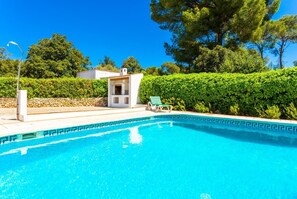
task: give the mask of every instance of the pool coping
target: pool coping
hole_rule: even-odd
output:
[[[146,117],[163,116],[200,116],[199,118],[205,118],[209,121],[213,120],[212,121],[216,123],[222,123],[219,125],[233,125],[231,121],[235,121],[236,125],[250,123],[252,122],[254,124],[247,124],[252,128],[256,128],[254,123],[261,124],[260,128],[265,128],[261,126],[264,126],[274,131],[288,131],[292,131],[297,134],[297,121],[285,120],[279,120],[259,118],[239,116],[222,115],[214,114],[204,114],[192,112],[187,112],[173,111],[172,113],[164,112],[160,112],[156,113],[151,111],[135,111],[130,113],[109,114],[114,117],[107,118],[109,117],[106,115],[101,115],[101,119],[102,120],[96,120],[84,122],[76,123],[68,123],[66,122],[61,125],[52,126],[47,128],[42,126],[38,128],[19,131],[18,133],[14,132],[4,134],[0,134],[0,144],[23,140],[28,139],[39,137],[45,137],[44,132],[57,132],[55,133],[50,133],[47,135],[61,134],[67,132],[72,132],[84,130],[90,128],[87,126],[94,126],[94,128],[101,126],[107,123],[120,123],[126,120],[132,120],[145,119]],[[27,124],[32,124],[32,122],[24,122],[18,124],[21,126]],[[79,119],[79,117],[75,118],[65,118],[62,120],[70,120]],[[52,119],[45,122],[52,122]],[[105,117],[104,120],[102,117]]]

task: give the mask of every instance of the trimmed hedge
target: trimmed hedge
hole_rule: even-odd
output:
[[[189,74],[180,74],[165,76],[145,76],[141,83],[140,94],[140,98],[143,103],[145,103],[149,100],[149,96],[161,96],[162,100],[166,101],[166,99],[179,98],[185,102],[185,105],[188,110],[193,110],[196,104],[200,103],[209,104],[213,112],[217,112],[226,114],[230,113],[230,107],[235,105],[239,107],[239,111],[241,115],[259,116],[258,109],[265,109],[271,106],[278,106],[282,111],[283,117],[285,117],[284,109],[289,106],[292,101],[297,106],[297,68],[287,69],[249,74],[223,74],[211,73]]]
[[[107,95],[107,79],[99,80],[92,80],[76,78],[66,78],[44,79],[39,79],[21,78],[20,83],[20,89],[27,90],[28,98],[83,98],[106,97]],[[16,78],[6,78],[2,77],[0,80],[0,97],[16,97]]]

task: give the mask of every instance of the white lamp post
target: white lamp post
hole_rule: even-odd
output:
[[[20,108],[21,110],[20,106],[19,93],[19,89],[20,73],[21,67],[23,55],[23,51],[21,47],[15,42],[13,41],[9,41],[7,44],[7,46],[10,46],[10,44],[15,45],[18,47],[21,52],[21,56],[19,61],[18,68],[17,85],[16,91],[17,107],[17,120],[21,119],[20,118],[19,116],[20,114]],[[25,102],[26,107],[27,105],[27,96],[26,98],[27,93],[25,91],[25,98],[26,96]],[[27,113],[27,111],[25,107],[25,116]]]

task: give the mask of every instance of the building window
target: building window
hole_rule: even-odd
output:
[[[114,97],[113,99],[113,103],[116,104],[120,103],[119,102],[119,97]]]
[[[121,95],[122,93],[122,86],[120,85],[115,85],[115,95]]]
[[[125,101],[124,99],[125,104],[129,104],[129,97],[125,97]]]

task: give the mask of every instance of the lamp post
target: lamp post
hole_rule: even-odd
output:
[[[21,47],[15,42],[13,41],[9,41],[7,44],[8,48],[10,45],[10,44],[15,45],[18,47],[21,52],[21,56],[19,61],[18,68],[17,84],[16,92],[17,106],[17,118],[19,121],[19,89],[20,73],[21,66],[23,55],[23,51]]]

